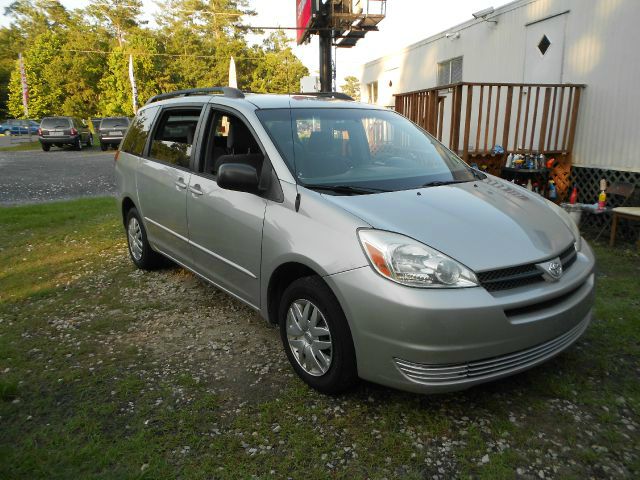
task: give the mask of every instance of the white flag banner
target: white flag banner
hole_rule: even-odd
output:
[[[27,83],[26,72],[22,55],[22,53],[19,53],[19,64],[21,80],[22,90],[22,100],[24,111],[25,118],[28,118],[29,115],[28,110],[28,87]]]
[[[237,85],[236,68],[234,60],[232,56],[230,59],[229,72],[229,81],[228,85],[229,87],[238,88]]]
[[[129,59],[129,77],[131,85],[132,93],[133,114],[137,114],[137,90],[134,73],[133,57],[130,54]]]

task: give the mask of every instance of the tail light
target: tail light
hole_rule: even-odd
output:
[[[37,132],[38,136],[42,136],[42,129],[40,128],[38,128]]]
[[[77,135],[78,133],[77,129],[73,128],[72,127],[70,131],[71,135]]]

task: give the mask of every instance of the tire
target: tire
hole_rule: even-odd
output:
[[[81,138],[80,135],[76,141],[75,145],[75,149],[80,151],[81,149],[82,151],[82,145]]]
[[[10,136],[11,132],[11,130],[7,129],[3,131],[3,134],[7,136]]]
[[[146,231],[137,209],[133,206],[126,214],[125,225],[127,237],[128,251],[133,262],[139,269],[148,270],[153,270],[163,265],[164,261],[163,257],[152,249],[147,239]]]
[[[88,148],[91,148],[93,144],[93,138],[91,134],[88,137],[86,144],[87,149]]]
[[[100,147],[102,151],[107,151],[109,147],[109,145],[107,144],[102,143],[101,142]]]
[[[325,282],[319,276],[311,276],[296,280],[285,290],[280,301],[279,314],[279,323],[281,339],[287,356],[294,370],[303,381],[313,388],[324,394],[339,394],[353,387],[358,381],[355,351],[349,326],[337,299]],[[316,312],[315,319],[315,329],[313,326],[314,308]],[[294,315],[296,308],[299,315]]]
[[[43,151],[47,152],[50,151],[51,146],[50,144],[46,144],[42,143],[41,146]]]

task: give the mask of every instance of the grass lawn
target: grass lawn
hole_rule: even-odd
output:
[[[327,397],[314,392],[293,376],[280,345],[278,334],[244,306],[176,267],[149,273],[134,270],[126,254],[124,232],[112,198],[0,208],[0,479],[251,478],[461,478],[638,478],[640,474],[640,298],[639,294],[640,256],[633,250],[595,245],[599,266],[595,320],[577,344],[554,360],[523,374],[459,393],[424,397],[363,383],[346,396]]]
[[[15,144],[16,145],[6,146],[0,147],[0,151],[18,151],[37,150],[41,148],[40,144],[37,140],[32,142],[28,142]]]

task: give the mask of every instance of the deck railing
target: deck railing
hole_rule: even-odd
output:
[[[581,95],[584,85],[570,84],[534,84],[462,82],[414,92],[395,95],[395,109],[441,140],[466,161],[472,156],[489,156],[499,144],[507,153],[540,153],[570,157],[573,147]]]

